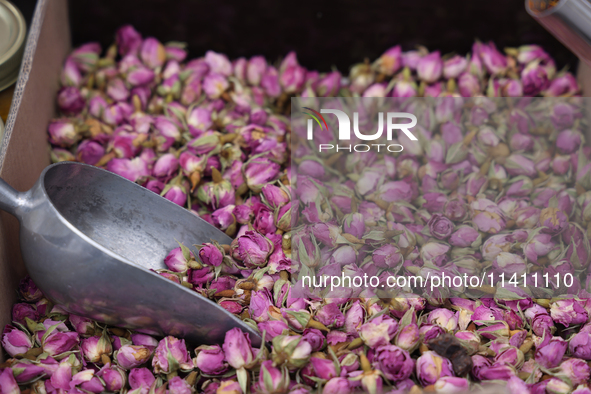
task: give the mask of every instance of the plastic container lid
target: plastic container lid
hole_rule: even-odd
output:
[[[26,30],[26,24],[22,14],[16,7],[6,0],[0,0],[0,92],[13,84],[17,80],[25,42]]]

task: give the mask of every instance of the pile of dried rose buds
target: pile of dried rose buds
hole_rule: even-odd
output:
[[[577,297],[562,299],[523,298],[509,301],[500,294],[483,299],[422,297],[383,299],[367,294],[336,298],[295,298],[291,293],[290,241],[282,235],[289,230],[296,196],[291,191],[289,97],[372,97],[577,96],[579,88],[570,72],[556,72],[553,60],[538,46],[526,46],[500,53],[493,44],[476,43],[470,56],[441,57],[440,52],[388,50],[377,61],[353,66],[348,79],[338,72],[320,73],[304,69],[291,52],[276,68],[260,56],[232,61],[222,54],[208,52],[205,57],[186,62],[183,45],[143,37],[128,25],[117,32],[117,41],[102,58],[98,44],[85,44],[67,57],[57,104],[63,117],[53,121],[48,128],[54,161],[75,160],[107,168],[187,208],[235,238],[232,245],[204,244],[193,250],[183,245],[169,253],[159,273],[208,297],[258,329],[272,343],[271,350],[252,348],[247,336],[238,329],[229,331],[222,345],[190,347],[175,337],[158,338],[104,325],[70,314],[46,299],[28,278],[20,286],[22,301],[13,306],[13,324],[5,328],[1,342],[10,359],[0,366],[0,392],[75,393],[125,392],[144,393],[349,393],[462,392],[470,390],[517,393],[590,393],[591,306],[585,284],[580,284]],[[364,193],[336,196],[341,211],[338,232],[358,241],[386,216],[393,225],[397,240],[374,257],[379,263],[409,256],[435,238],[434,244],[463,248],[474,236],[483,238],[477,253],[462,259],[504,262],[508,259],[547,265],[562,253],[553,253],[557,246],[566,245],[585,267],[589,262],[588,233],[576,222],[589,223],[591,166],[577,160],[590,154],[577,148],[584,139],[575,127],[561,129],[559,135],[532,133],[525,118],[525,130],[502,142],[492,130],[483,132],[463,148],[468,154],[461,161],[466,177],[445,164],[447,139],[463,141],[462,131],[450,125],[433,144],[409,155],[394,156],[384,170],[421,208],[395,211],[363,199]],[[470,200],[490,230],[503,221],[498,234],[463,221],[469,207],[463,199]],[[485,173],[477,169],[479,153],[493,149],[505,164],[489,163]],[[478,205],[497,189],[511,190],[505,206]],[[540,207],[555,195],[562,200],[545,224]],[[535,226],[552,224],[557,217],[561,232],[528,234]],[[447,250],[431,250],[444,266],[455,257]],[[555,108],[557,120],[569,119],[567,108]],[[365,162],[353,160],[350,167],[360,174]],[[426,241],[402,251],[411,238]],[[530,158],[540,144],[544,147],[534,159]],[[322,256],[338,258],[332,249]]]

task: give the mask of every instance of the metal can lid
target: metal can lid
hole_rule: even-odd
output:
[[[13,4],[6,0],[0,0],[0,91],[5,89],[11,85],[17,80],[25,42],[26,30],[26,23],[22,14]]]

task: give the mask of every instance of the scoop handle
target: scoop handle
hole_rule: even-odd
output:
[[[27,200],[24,197],[24,193],[19,192],[12,187],[6,182],[0,178],[0,209],[5,211],[17,217],[21,217],[17,212],[19,207],[23,206]]]

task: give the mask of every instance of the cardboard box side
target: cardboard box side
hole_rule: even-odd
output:
[[[19,191],[25,191],[32,187],[41,172],[50,162],[46,130],[48,122],[55,114],[55,95],[59,85],[59,74],[64,60],[70,50],[70,35],[66,0],[39,0],[29,32],[25,55],[7,123],[7,127],[0,152],[0,177]],[[18,282],[26,273],[21,257],[18,233],[19,227],[17,219],[4,212],[0,212],[0,328],[11,321],[11,308],[16,299]],[[0,362],[4,355],[0,354]]]

